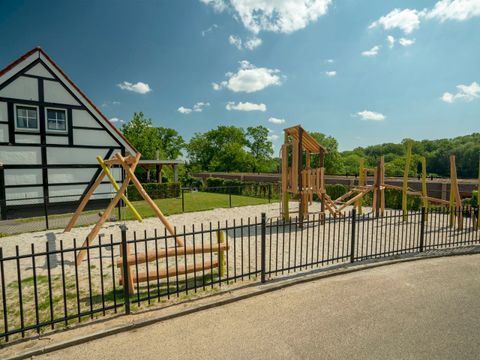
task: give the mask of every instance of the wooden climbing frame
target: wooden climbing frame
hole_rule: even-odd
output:
[[[68,232],[72,229],[94,192],[102,182],[106,175],[117,192],[98,221],[88,235],[81,249],[77,255],[76,262],[77,266],[82,262],[87,252],[86,248],[95,238],[117,204],[122,199],[131,210],[138,221],[143,221],[140,215],[126,197],[125,193],[130,182],[134,184],[139,193],[153,210],[157,216],[171,235],[175,236],[175,229],[155,203],[146,192],[134,173],[142,154],[138,153],[134,156],[128,156],[124,157],[118,152],[113,159],[104,160],[100,157],[96,157],[102,169],[102,170],[93,184],[83,197],[77,209],[67,225],[64,232]],[[110,170],[112,166],[120,166],[126,174],[125,178],[121,186],[117,184]],[[183,243],[182,239],[175,237],[177,244],[182,247]]]

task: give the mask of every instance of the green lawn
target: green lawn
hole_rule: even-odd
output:
[[[185,212],[191,212],[208,210],[216,208],[227,208],[230,206],[228,194],[224,194],[201,192],[186,192],[184,201],[185,207]],[[165,215],[177,214],[182,212],[182,202],[181,198],[170,198],[168,199],[158,199],[154,201]],[[268,203],[268,199],[259,198],[235,195],[232,195],[232,207],[264,204]],[[133,204],[140,214],[145,218],[155,216],[154,212],[145,201],[134,201]],[[132,220],[134,219],[133,215],[127,207],[125,214],[127,219]]]

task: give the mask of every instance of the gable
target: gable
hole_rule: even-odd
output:
[[[69,109],[70,119],[77,123],[73,127],[78,126],[102,129],[104,134],[101,140],[99,134],[91,137],[97,141],[102,140],[103,144],[97,144],[103,146],[110,144],[120,145],[125,148],[126,153],[134,154],[137,152],[119,130],[115,128],[93,103],[67,76],[51,59],[43,50],[37,48],[32,50],[4,69],[0,71],[0,103],[4,101],[11,102],[16,99],[28,101],[25,104],[37,105],[43,95],[44,106],[63,107]],[[74,119],[79,114],[79,122]]]
[[[37,64],[27,71],[26,70],[25,74],[29,75],[42,77],[51,79],[55,79],[45,67],[43,64],[39,63],[37,63]]]

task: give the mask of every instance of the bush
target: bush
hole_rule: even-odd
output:
[[[180,196],[180,183],[143,183],[142,185],[145,190],[150,197],[154,199],[172,198]],[[133,184],[128,186],[128,198],[132,201],[143,200],[142,196],[139,193],[135,186]]]
[[[272,183],[242,182],[241,180],[216,178],[210,177],[205,180],[203,188],[200,190],[208,192],[221,193],[247,196],[267,198],[278,198],[279,196],[277,184]]]

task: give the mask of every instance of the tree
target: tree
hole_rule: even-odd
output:
[[[253,172],[268,171],[272,166],[273,145],[268,136],[269,131],[266,127],[260,126],[255,127],[248,127],[246,135],[247,139],[247,147],[250,153],[254,157]]]
[[[160,140],[157,130],[153,127],[151,119],[147,119],[142,112],[137,113],[135,112],[132,119],[127,123],[122,126],[121,130],[130,143],[142,154],[142,159],[155,159],[156,149],[161,147]]]
[[[192,138],[186,147],[188,153],[188,157],[192,166],[198,166],[201,170],[216,171],[252,171],[254,160],[253,156],[246,151],[247,142],[245,133],[243,129],[232,126],[220,126],[205,133],[196,133]]]
[[[167,159],[174,160],[182,155],[182,150],[185,145],[184,139],[180,136],[176,130],[170,128],[160,127],[156,129],[163,152]]]
[[[327,149],[328,153],[325,157],[325,170],[326,174],[343,174],[345,170],[342,158],[338,150],[338,143],[336,139],[332,137],[319,132],[313,132],[309,134],[316,139],[319,143]],[[315,160],[312,164],[315,168],[319,166]]]

